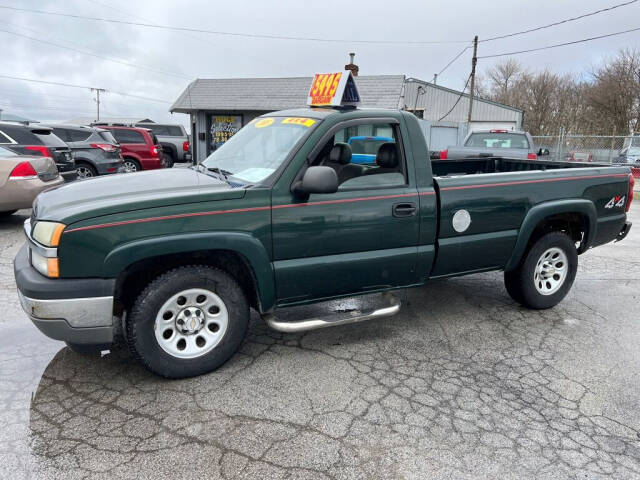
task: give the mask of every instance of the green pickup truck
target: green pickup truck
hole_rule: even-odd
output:
[[[632,200],[632,179],[628,168],[497,158],[432,161],[419,123],[411,113],[390,110],[306,108],[272,113],[253,120],[198,166],[114,176],[74,183],[39,195],[25,229],[27,242],[15,259],[14,270],[22,306],[36,326],[49,337],[65,341],[76,350],[103,348],[122,336],[134,354],[151,371],[172,379],[210,372],[228,360],[243,341],[252,307],[276,330],[294,332],[380,317],[396,312],[400,304],[391,292],[382,296],[387,303],[370,311],[336,317],[283,321],[280,309],[324,300],[423,285],[427,280],[503,269],[506,289],[516,302],[533,309],[551,308],[564,298],[575,279],[578,255],[593,247],[624,238],[631,227],[626,215]],[[379,146],[374,166],[353,163],[348,139],[356,135],[381,136],[391,140]]]

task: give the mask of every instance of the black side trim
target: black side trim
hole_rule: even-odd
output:
[[[85,278],[79,279],[50,279],[43,276],[30,265],[28,258],[28,245],[25,243],[14,259],[14,274],[18,289],[27,297],[37,299],[59,299],[80,298],[114,296],[116,279]]]

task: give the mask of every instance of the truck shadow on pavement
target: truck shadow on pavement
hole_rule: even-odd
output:
[[[80,356],[64,348],[48,363],[30,404],[29,435],[32,459],[31,474],[45,477],[138,478],[191,475],[195,478],[481,478],[559,478],[596,477],[633,478],[640,476],[640,443],[637,423],[609,413],[608,399],[596,386],[606,378],[606,373],[585,368],[585,358],[596,356],[611,345],[600,327],[608,319],[571,296],[556,308],[542,312],[527,311],[509,301],[498,273],[440,282],[407,292],[403,309],[396,317],[293,335],[273,332],[255,315],[246,341],[231,361],[214,373],[191,379],[167,381],[149,374],[120,347],[104,358]],[[628,394],[638,401],[637,391]]]

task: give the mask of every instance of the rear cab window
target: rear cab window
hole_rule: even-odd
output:
[[[498,148],[529,149],[530,147],[527,137],[523,134],[499,132],[477,132],[470,135],[465,144],[466,147],[486,148],[490,148],[494,149]]]

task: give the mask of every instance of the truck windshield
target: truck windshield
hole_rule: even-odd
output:
[[[277,170],[300,139],[312,130],[319,121],[308,118],[262,117],[253,121],[241,129],[202,162],[203,166],[210,170],[224,173],[226,177],[234,179],[244,183],[255,184],[264,180]]]
[[[472,133],[465,144],[466,147],[487,148],[506,148],[529,149],[529,144],[525,135],[510,133],[503,133],[479,132],[477,133]]]

